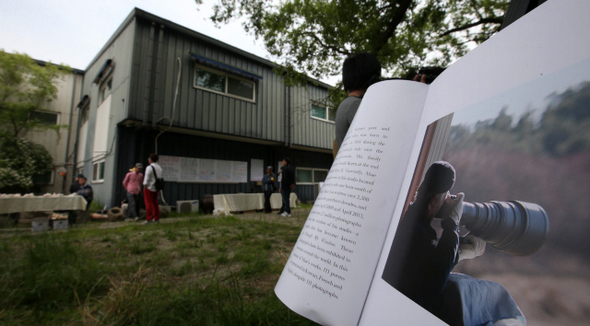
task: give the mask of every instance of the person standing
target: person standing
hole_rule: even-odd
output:
[[[272,166],[268,166],[266,169],[266,174],[263,176],[262,181],[263,188],[265,201],[264,207],[265,213],[270,213],[272,209],[271,208],[270,198],[272,194],[275,190],[275,175],[271,172],[273,172],[273,170]]]
[[[79,187],[77,191],[77,194],[81,196],[85,199],[87,203],[86,210],[88,210],[93,199],[93,190],[91,186],[87,183],[87,178],[83,175],[79,175],[78,177]]]
[[[123,181],[123,185],[126,190],[127,194],[128,206],[126,220],[127,221],[134,219],[136,222],[139,218],[139,200],[141,192],[142,186],[143,176],[142,172],[143,166],[141,163],[137,163],[131,171],[127,173]]]
[[[149,164],[145,171],[145,174],[143,182],[143,186],[144,200],[146,208],[146,220],[143,224],[155,223],[159,223],[160,213],[158,199],[158,192],[156,188],[156,176],[161,179],[162,173],[162,169],[158,163],[157,164],[159,158],[157,154],[151,153],[148,159]]]
[[[280,215],[286,217],[291,217],[290,200],[290,196],[291,192],[295,187],[295,172],[290,164],[291,162],[290,158],[285,157],[282,162],[282,170],[281,185],[279,191],[282,197],[282,208],[285,210],[279,212]]]
[[[357,53],[346,58],[343,64],[342,73],[342,80],[344,89],[349,95],[342,101],[338,107],[335,120],[335,132],[336,142],[334,152],[335,154],[341,146],[343,141],[357,111],[361,102],[363,96],[369,87],[373,84],[381,80],[381,66],[376,57],[368,53]]]

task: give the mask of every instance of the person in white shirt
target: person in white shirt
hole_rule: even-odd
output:
[[[156,178],[162,178],[162,169],[158,163],[157,164],[159,158],[157,154],[151,153],[148,159],[149,165],[145,170],[145,174],[143,182],[143,190],[146,209],[146,220],[143,224],[155,223],[159,223],[160,213],[158,199],[158,192],[156,188]]]

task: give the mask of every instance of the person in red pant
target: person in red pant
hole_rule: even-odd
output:
[[[158,192],[155,185],[156,183],[156,175],[161,177],[162,173],[162,169],[158,163],[158,154],[151,153],[148,159],[149,165],[145,170],[145,174],[143,182],[143,188],[144,198],[146,209],[146,221],[142,224],[159,223],[160,213],[158,199]]]

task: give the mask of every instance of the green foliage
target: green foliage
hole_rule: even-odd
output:
[[[48,151],[43,146],[21,138],[15,138],[9,137],[0,138],[0,152],[3,154],[0,157],[0,192],[24,192],[29,191],[34,187],[33,178],[37,175],[41,175],[51,171],[53,168],[52,158]]]
[[[215,217],[207,216],[178,218],[174,221],[165,220],[160,224],[148,228],[134,223],[112,223],[113,228],[104,228],[105,224],[88,223],[65,232],[50,232],[43,234],[4,232],[0,238],[0,320],[0,324],[29,325],[306,325],[316,325],[291,311],[278,300],[273,290],[284,264],[305,221],[305,215],[283,220],[273,216],[272,222],[266,220],[269,216],[253,217]]]
[[[46,104],[56,98],[57,92],[56,82],[71,70],[67,67],[54,65],[49,63],[43,66],[38,64],[25,54],[9,54],[0,49],[0,137],[10,136],[16,138],[21,137],[31,130],[58,130],[64,126],[46,124],[36,118],[32,113],[36,111],[43,111]]]
[[[266,0],[221,0],[214,7],[213,21],[218,24],[226,23],[235,18],[245,17],[244,28],[262,40],[270,53],[280,59],[285,75],[300,80],[302,71],[317,78],[340,74],[341,63],[345,56],[352,53],[365,51],[376,55],[385,69],[398,76],[411,67],[430,65],[445,66],[466,52],[468,43],[480,43],[498,31],[510,1],[506,0],[400,0],[396,1],[374,0],[347,0],[343,1],[329,0],[288,0],[279,2]]]
[[[98,293],[104,291],[106,283],[105,275],[109,273],[105,266],[97,264],[89,251],[62,234],[58,237],[54,235],[39,235],[23,239],[24,241],[3,242],[4,246],[0,253],[3,263],[0,269],[0,301],[3,307],[9,306],[17,312],[33,308],[35,314],[34,318],[40,318],[54,310],[62,310],[64,306],[74,306],[79,298],[86,298],[91,292]]]
[[[30,191],[33,187],[33,176],[47,173],[53,168],[51,156],[45,148],[22,139],[27,132],[33,130],[39,131],[50,130],[58,131],[63,125],[48,124],[38,119],[34,113],[38,111],[45,111],[44,106],[57,97],[57,88],[55,84],[59,78],[69,71],[69,68],[48,64],[42,67],[25,54],[9,54],[0,49],[0,151],[3,155],[0,159],[0,192],[21,192]]]

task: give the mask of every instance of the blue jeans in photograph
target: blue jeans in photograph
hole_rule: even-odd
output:
[[[292,188],[282,188],[281,191],[283,207],[284,207],[284,212],[288,213],[286,214],[291,214],[290,204],[289,199]]]

